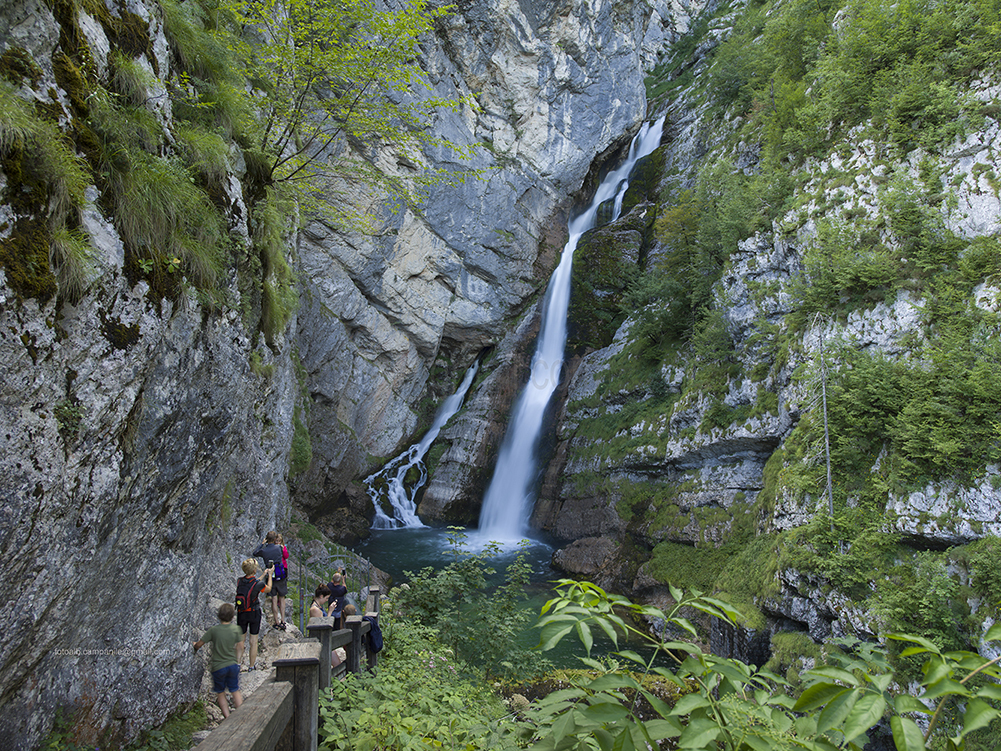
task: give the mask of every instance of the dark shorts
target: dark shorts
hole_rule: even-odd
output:
[[[268,595],[270,597],[278,596],[285,597],[287,596],[288,584],[287,579],[281,580],[272,580],[272,587]]]
[[[246,612],[237,612],[237,624],[245,635],[249,629],[250,635],[258,635],[260,631],[260,627],[262,618],[262,612],[257,610]]]
[[[224,693],[227,689],[231,692],[239,691],[239,682],[240,666],[236,663],[212,672],[213,684],[213,693]]]

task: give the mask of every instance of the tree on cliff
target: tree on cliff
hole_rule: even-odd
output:
[[[432,126],[440,110],[456,111],[468,101],[433,96],[426,71],[420,65],[419,39],[432,31],[436,21],[451,11],[449,7],[430,7],[428,0],[408,0],[396,11],[379,11],[372,0],[223,0],[220,7],[243,29],[238,36],[227,36],[228,43],[244,66],[254,110],[260,118],[251,150],[264,184],[280,184],[309,209],[322,204],[323,214],[355,224],[357,209],[350,208],[349,191],[358,184],[376,187],[407,204],[416,200],[422,188],[446,180],[462,179],[467,172],[427,168],[421,152],[425,147],[455,152],[461,160],[469,152],[437,134]]]

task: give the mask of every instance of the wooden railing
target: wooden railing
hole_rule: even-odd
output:
[[[234,711],[193,751],[316,751],[320,693],[330,686],[331,680],[343,677],[347,673],[359,673],[363,668],[374,672],[378,655],[368,650],[365,636],[371,629],[371,623],[360,616],[347,616],[344,629],[334,630],[334,620],[330,618],[311,618],[307,627],[308,636],[297,641],[282,644],[268,679],[249,696],[238,710]],[[380,590],[374,586],[370,591],[366,615],[378,621]],[[330,656],[331,649],[344,646],[347,659],[332,669]]]

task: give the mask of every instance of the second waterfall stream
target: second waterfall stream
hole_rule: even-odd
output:
[[[537,451],[545,411],[560,379],[567,336],[567,322],[573,253],[582,234],[595,226],[599,206],[614,197],[613,221],[619,217],[623,196],[628,187],[628,176],[638,160],[654,151],[660,144],[664,120],[663,116],[657,122],[644,124],[632,143],[626,162],[607,175],[597,189],[591,205],[568,224],[569,238],[563,250],[560,262],[551,279],[542,308],[543,319],[531,365],[531,375],[514,407],[502,445],[492,479],[484,497],[479,523],[479,538],[507,544],[515,543],[524,537],[534,503],[539,472]]]

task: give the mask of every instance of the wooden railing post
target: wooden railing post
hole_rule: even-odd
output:
[[[355,615],[347,616],[345,626],[351,631],[352,637],[351,642],[347,650],[346,670],[350,673],[360,673],[361,650],[365,648],[362,637],[362,630],[363,622],[361,616]]]
[[[378,615],[380,611],[381,589],[377,586],[370,586],[365,611],[367,615]]]
[[[307,633],[309,637],[318,639],[321,646],[321,658],[319,668],[319,691],[323,691],[330,686],[331,678],[330,656],[331,650],[331,637],[334,623],[331,617],[314,617],[309,619],[307,627]],[[322,659],[323,655],[327,656],[326,661]]]
[[[283,643],[279,656],[273,663],[276,670],[276,681],[289,681],[293,686],[294,699],[293,730],[293,751],[316,751],[319,708],[319,666],[322,657],[320,644],[317,640]],[[329,654],[327,661],[329,670]]]

